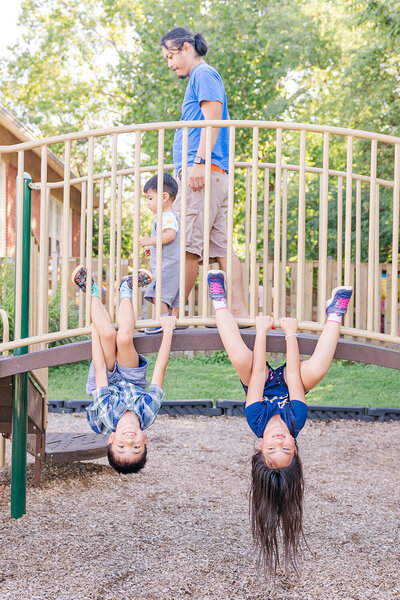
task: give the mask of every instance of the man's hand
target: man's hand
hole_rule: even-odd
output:
[[[205,164],[194,164],[189,170],[188,185],[194,192],[199,191],[204,188],[205,184]]]
[[[285,335],[289,335],[294,334],[297,332],[297,328],[298,322],[296,318],[286,317],[285,317],[280,320],[280,325],[285,334]]]
[[[163,334],[169,333],[173,333],[176,323],[176,317],[174,316],[169,315],[165,315],[160,317],[160,323],[163,330]]]
[[[267,334],[268,331],[270,331],[273,325],[273,317],[269,316],[259,315],[260,316],[256,316],[256,332],[259,333],[263,333]]]

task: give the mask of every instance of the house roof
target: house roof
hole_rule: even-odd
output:
[[[36,136],[11,113],[4,106],[0,104],[0,124],[12,134],[16,137],[18,141],[22,142],[39,140],[40,139]],[[55,170],[59,175],[64,176],[64,164],[52,151],[48,150],[48,166]],[[40,156],[40,148],[32,150]],[[71,171],[71,177],[77,177]]]
[[[34,141],[39,139],[9,111],[0,103],[0,146],[1,144],[1,138],[5,137],[6,145],[13,145],[22,142]],[[48,176],[48,182],[64,180],[64,163],[53,152],[48,149],[47,154]],[[40,170],[41,148],[40,147],[26,151],[26,154],[33,153],[35,159],[27,159],[25,169],[29,171],[33,170],[31,174],[33,179],[40,180]],[[71,184],[71,202],[74,208],[80,212],[80,205],[81,183]],[[9,157],[10,162],[16,166],[17,158],[15,153],[11,154],[4,154],[3,158]],[[63,191],[61,189],[51,192],[62,201]],[[71,179],[77,177],[71,170]]]

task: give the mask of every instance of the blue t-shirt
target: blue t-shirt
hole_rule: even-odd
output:
[[[264,397],[263,401],[254,403],[245,408],[245,414],[247,422],[252,430],[258,438],[262,438],[267,424],[274,415],[279,414],[288,427],[290,433],[292,433],[293,423],[293,418],[295,423],[295,432],[294,437],[296,437],[305,424],[308,412],[308,407],[306,403],[296,400],[289,401],[289,399],[281,400],[277,398],[268,399]]]
[[[228,120],[229,118],[226,95],[222,80],[216,69],[205,63],[200,63],[191,72],[182,107],[181,121],[190,121],[205,120],[201,108],[201,101],[219,101],[222,105],[221,120]],[[217,140],[212,151],[211,162],[228,172],[229,165],[229,128],[220,128]],[[200,142],[201,128],[188,129],[188,165],[192,165]],[[182,129],[176,129],[173,147],[173,160],[177,174],[182,166]]]

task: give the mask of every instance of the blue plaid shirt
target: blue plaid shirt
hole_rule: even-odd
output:
[[[117,423],[125,412],[129,410],[135,413],[138,417],[141,429],[145,429],[153,424],[160,408],[165,395],[164,390],[157,385],[150,385],[147,391],[143,388],[125,380],[121,380],[114,384],[96,389],[92,394],[93,402],[87,407],[87,419],[92,429],[97,433],[107,435],[116,430]]]

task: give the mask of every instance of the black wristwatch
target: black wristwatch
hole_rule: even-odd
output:
[[[194,159],[194,164],[205,164],[206,160],[199,156],[195,156]]]

